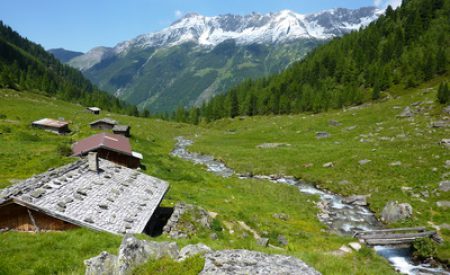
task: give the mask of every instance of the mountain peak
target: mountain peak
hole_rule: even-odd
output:
[[[142,35],[132,40],[116,46],[116,52],[126,51],[130,47],[161,47],[179,45],[186,42],[193,42],[201,46],[215,46],[226,40],[231,39],[235,40],[237,44],[247,44],[280,43],[297,39],[329,39],[358,29],[365,26],[379,16],[375,7],[367,7],[354,10],[340,8],[307,15],[297,13],[291,10],[282,10],[276,13],[262,14],[254,12],[245,16],[229,14],[211,17],[190,12],[166,28],[159,32]]]

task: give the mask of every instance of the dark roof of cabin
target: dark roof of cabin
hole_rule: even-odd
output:
[[[123,136],[109,133],[99,133],[77,142],[72,145],[72,150],[74,155],[78,156],[88,152],[96,150],[101,148],[110,150],[118,152],[127,155],[132,155],[132,149],[130,144],[129,139]]]
[[[100,123],[104,123],[112,125],[116,125],[117,123],[118,122],[114,120],[109,118],[103,118],[98,120],[97,120],[90,123],[90,125],[92,125]]]

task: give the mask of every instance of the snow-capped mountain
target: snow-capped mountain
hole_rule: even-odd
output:
[[[159,47],[179,45],[189,41],[205,46],[215,46],[228,39],[234,39],[238,44],[245,45],[259,43],[281,43],[302,38],[307,39],[329,39],[364,27],[377,18],[383,12],[373,7],[368,7],[355,10],[343,9],[335,9],[309,15],[304,15],[288,10],[263,15],[256,13],[244,16],[230,14],[219,16],[209,17],[193,13],[187,15],[160,32],[141,35],[130,41],[121,43],[115,47],[116,52],[126,51],[130,47]]]
[[[114,47],[96,47],[85,54],[71,59],[68,64],[83,71],[84,75],[101,88],[131,103],[157,112],[170,111],[181,105],[186,106],[197,105],[217,94],[223,92],[245,79],[260,77],[279,72],[292,63],[304,57],[310,50],[332,38],[357,30],[378,18],[384,12],[373,7],[367,7],[354,10],[344,9],[336,9],[305,15],[286,10],[275,13],[263,14],[254,13],[243,16],[230,14],[210,17],[192,13],[185,16],[166,28],[158,32],[141,35],[131,40],[119,43]]]

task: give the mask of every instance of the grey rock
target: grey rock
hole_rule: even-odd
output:
[[[392,201],[391,201],[387,203],[383,209],[382,214],[382,220],[387,223],[392,223],[409,218],[412,216],[413,212],[412,206],[410,204],[406,203],[399,203]]]
[[[389,166],[393,166],[393,167],[397,166],[401,166],[402,164],[402,162],[400,161],[397,161],[389,163]]]
[[[264,149],[278,148],[283,147],[290,147],[291,145],[292,144],[284,143],[265,143],[257,145],[257,148]]]
[[[414,116],[414,114],[411,109],[410,107],[405,107],[404,110],[396,117],[405,118]]]
[[[289,215],[288,215],[284,213],[276,213],[271,216],[274,218],[279,219],[285,221],[287,221],[289,219]]]
[[[218,238],[218,237],[217,233],[211,233],[209,236],[211,240],[217,240]]]
[[[110,254],[109,253],[104,251],[98,256],[89,259],[84,261],[84,263],[86,267],[85,275],[98,275],[117,274],[117,270],[116,272],[117,266],[117,256]]]
[[[439,190],[445,192],[446,192],[450,191],[450,180],[444,180],[446,181],[441,181],[439,184]]]
[[[450,149],[450,139],[443,139],[440,141],[440,145],[441,145],[446,148],[449,149]]]
[[[353,250],[358,251],[362,248],[361,244],[357,242],[352,242],[348,244]]]
[[[371,160],[365,159],[361,160],[358,161],[359,165],[365,165],[371,162]]]
[[[443,112],[450,115],[450,105],[442,109]]]
[[[134,236],[125,236],[119,249],[119,254],[117,258],[117,274],[128,274],[130,270],[136,266],[140,265],[144,263],[149,259],[157,260],[161,258],[166,256],[173,259],[177,259],[179,255],[178,247],[176,243],[172,242],[150,242],[143,240],[136,239]]]
[[[321,273],[310,267],[300,260],[291,256],[279,255],[269,255],[261,252],[245,250],[223,250],[206,254],[205,259],[205,266],[200,274],[206,275],[213,274],[222,274],[226,275],[243,274],[274,274],[317,275]]]
[[[263,247],[267,247],[269,243],[269,239],[267,238],[260,238],[256,240],[256,241],[258,245]]]
[[[204,254],[212,252],[213,250],[204,244],[200,243],[196,244],[191,244],[184,247],[180,250],[179,255],[179,261],[182,261],[190,257],[197,255],[204,255]]]
[[[30,196],[34,198],[38,198],[42,196],[42,195],[46,193],[46,190],[42,188],[39,188],[34,191],[30,193]]]
[[[347,180],[342,180],[337,183],[341,185],[347,185],[351,183]]]
[[[446,209],[449,208],[450,208],[450,201],[439,201],[437,202],[436,203],[437,207]]]
[[[342,125],[343,124],[335,120],[329,120],[329,122],[328,122],[330,126],[338,127]]]
[[[346,131],[351,131],[357,128],[357,126],[355,125],[351,126],[350,126],[344,129],[348,130]]]
[[[280,245],[284,246],[288,245],[288,241],[284,235],[278,235],[277,240]]]
[[[432,128],[445,128],[449,126],[449,125],[448,121],[440,120],[438,121],[436,121],[431,124]]]
[[[329,138],[330,136],[331,135],[327,132],[316,132],[316,138],[318,139]]]
[[[349,204],[364,206],[368,205],[367,204],[367,195],[355,195],[351,196],[348,197],[344,198],[343,197],[343,202]]]
[[[186,238],[194,234],[198,229],[203,228],[210,229],[211,227],[212,219],[209,214],[206,210],[200,207],[188,204],[182,203],[182,202],[176,204],[173,212],[166,225],[164,226],[163,231],[164,233],[169,235],[171,238],[176,239]]]
[[[77,189],[76,192],[78,194],[83,196],[87,196],[87,190],[85,189],[79,188],[81,189]]]
[[[94,220],[90,217],[88,217],[84,219],[84,221],[90,223],[94,223]]]
[[[324,163],[323,166],[325,168],[330,168],[334,167],[334,163],[332,162],[326,162],[328,163]]]

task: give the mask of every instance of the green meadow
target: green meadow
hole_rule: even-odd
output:
[[[187,240],[176,240],[181,249],[185,244],[202,242],[215,249],[243,248],[298,257],[324,274],[395,274],[386,260],[367,248],[342,256],[332,254],[343,245],[354,240],[350,237],[338,236],[328,232],[326,227],[317,220],[316,197],[299,193],[296,188],[258,180],[244,180],[218,177],[199,166],[170,155],[176,136],[182,135],[195,140],[192,150],[211,154],[239,172],[291,175],[307,180],[340,194],[370,194],[370,208],[379,215],[386,201],[393,200],[410,203],[415,210],[412,220],[392,226],[424,225],[430,227],[450,222],[450,215],[436,206],[435,201],[450,199],[450,194],[434,191],[447,171],[444,165],[449,156],[448,150],[439,145],[439,141],[450,133],[446,128],[432,129],[429,123],[442,118],[441,106],[435,102],[437,82],[412,90],[392,90],[386,99],[361,107],[318,114],[226,119],[198,126],[105,113],[97,116],[85,112],[84,107],[31,93],[0,90],[0,188],[6,187],[19,180],[75,160],[65,155],[71,143],[97,132],[89,128],[88,123],[102,117],[110,117],[131,126],[133,150],[144,154],[144,172],[170,182],[170,189],[163,202],[163,206],[171,206],[180,201],[200,206],[218,214],[217,219],[223,230],[216,232],[219,238],[215,241],[209,238],[211,231],[204,230]],[[116,254],[121,240],[119,236],[82,229],[63,232],[41,233],[6,232],[0,234],[0,274],[84,274],[83,260],[97,255],[105,250]],[[139,274],[162,274],[197,273],[204,263],[202,259],[194,258],[184,263],[177,263],[167,259],[149,263],[139,269]],[[31,122],[44,117],[63,118],[71,122],[72,134],[60,136],[30,127]],[[259,247],[253,238],[237,225],[237,221],[242,221],[264,236],[281,249]],[[395,117],[406,107],[420,100],[422,109],[412,119]],[[442,258],[450,258],[450,232],[442,230],[441,234],[448,241],[438,249]],[[259,144],[272,142],[287,143],[291,146],[269,149],[256,148]],[[330,138],[317,140],[314,134],[319,131],[330,132]],[[288,246],[277,245],[277,238],[280,234],[287,238]],[[285,221],[272,217],[276,213],[285,213],[290,217]],[[165,235],[154,238],[140,236],[147,239],[170,240]],[[329,120],[337,120],[342,126],[329,126]],[[334,162],[334,168],[322,168],[325,162]],[[226,229],[225,223],[234,225],[233,233]],[[370,159],[369,164],[359,165],[358,160]],[[401,166],[388,165],[400,160]]]

